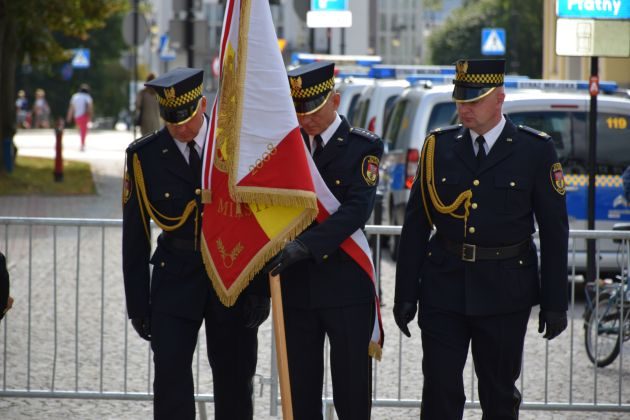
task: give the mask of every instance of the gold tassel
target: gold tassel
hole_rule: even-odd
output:
[[[382,355],[382,349],[380,345],[376,342],[370,341],[368,348],[368,355],[378,361],[381,361]]]

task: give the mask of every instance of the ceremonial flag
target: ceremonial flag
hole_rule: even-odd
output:
[[[339,203],[326,186],[314,164],[301,135],[292,99],[287,75],[279,48],[268,2],[259,0],[227,0],[220,49],[220,85],[211,111],[209,133],[204,152],[202,187],[203,214],[202,219],[202,253],[207,272],[220,299],[227,306],[233,305],[240,293],[267,261],[281,250],[285,242],[294,238],[317,218],[321,222],[338,208]],[[358,231],[341,245],[374,280],[374,272],[370,251],[364,233]],[[382,334],[379,315],[374,339],[380,349]]]

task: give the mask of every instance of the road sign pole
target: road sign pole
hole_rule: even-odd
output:
[[[595,230],[595,209],[596,177],[596,167],[597,151],[596,147],[597,141],[597,91],[591,93],[590,103],[589,126],[589,138],[588,181],[587,218],[587,230]],[[587,239],[587,274],[589,282],[595,281],[596,270],[595,239]],[[594,56],[591,59],[591,80],[598,77],[598,57]]]

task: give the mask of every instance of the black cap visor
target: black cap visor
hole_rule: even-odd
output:
[[[455,85],[452,96],[456,102],[473,102],[479,100],[488,95],[497,87],[495,86],[487,86],[473,87],[469,86]]]
[[[190,103],[185,106],[177,108],[166,108],[162,106],[159,107],[161,116],[166,123],[177,125],[181,125],[186,123],[195,116],[198,111],[200,107],[201,102],[200,97],[196,103]]]
[[[303,99],[299,99],[293,98],[293,101],[297,115],[307,115],[312,114],[318,111],[324,106],[331,94],[333,90],[329,90],[329,91],[317,97],[313,98]]]

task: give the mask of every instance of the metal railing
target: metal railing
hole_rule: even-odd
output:
[[[121,265],[121,220],[26,218],[0,217],[0,248],[7,256],[15,305],[0,326],[0,370],[0,397],[18,397],[126,400],[152,400],[152,364],[150,346],[128,328]],[[519,387],[523,396],[522,410],[613,411],[630,412],[630,388],[624,386],[630,381],[630,375],[622,345],[618,360],[606,368],[596,368],[587,358],[583,345],[582,302],[576,298],[576,280],[575,262],[577,251],[574,245],[569,251],[571,267],[569,326],[566,332],[551,342],[540,339],[532,319],[526,338],[525,353]],[[414,328],[411,339],[404,338],[395,325],[388,306],[382,312],[387,336],[382,361],[373,366],[373,408],[420,409],[422,382],[421,363],[422,353],[419,330]],[[256,379],[262,396],[265,389],[269,399],[257,398],[255,404],[273,416],[277,416],[279,399],[272,324],[268,320],[259,329],[259,359]],[[378,287],[383,290],[385,302],[393,302],[394,266],[386,253],[381,253],[381,237],[400,234],[400,226],[367,226],[366,232],[375,236],[375,255]],[[205,403],[213,401],[211,372],[205,361],[205,341],[202,328],[194,364],[195,392],[201,417],[205,419]],[[627,271],[630,264],[630,232],[612,231],[571,231],[571,237],[598,240],[619,239],[619,272]],[[478,408],[474,369],[470,356],[465,380],[468,396],[466,408]],[[323,399],[327,418],[333,418],[330,377],[326,375]]]

